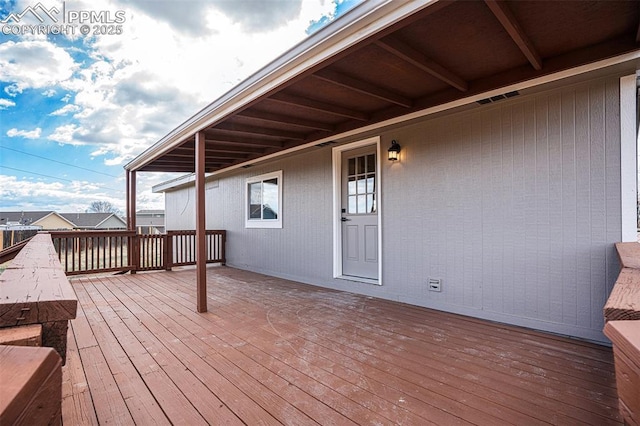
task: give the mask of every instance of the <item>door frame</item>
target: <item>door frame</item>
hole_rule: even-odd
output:
[[[380,137],[376,136],[359,141],[338,146],[332,149],[333,194],[333,276],[334,278],[379,285],[382,285],[382,266],[383,262],[382,251],[382,214],[381,187],[382,175],[380,149]],[[342,205],[342,152],[361,148],[375,145],[377,178],[376,191],[377,218],[378,234],[378,280],[343,275],[342,260],[342,224],[341,219],[342,215],[341,211]]]

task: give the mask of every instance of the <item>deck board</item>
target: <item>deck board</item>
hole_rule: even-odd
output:
[[[195,274],[194,269],[104,277],[88,277],[71,280],[79,300],[78,317],[70,323],[68,364],[63,369],[63,419],[65,424],[298,424],[479,424],[567,424],[620,425],[611,349],[582,341],[352,294],[324,289],[225,267],[208,268],[208,313],[195,312]]]

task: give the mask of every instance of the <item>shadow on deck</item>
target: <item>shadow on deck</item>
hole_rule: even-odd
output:
[[[225,267],[208,268],[208,314],[195,313],[195,269],[71,280],[79,301],[77,318],[71,321],[66,365],[63,369],[63,420],[65,424],[244,424],[439,424],[563,424],[620,425],[612,353],[610,348],[542,333],[348,293],[333,291]]]

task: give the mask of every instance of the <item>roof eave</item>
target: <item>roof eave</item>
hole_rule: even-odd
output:
[[[317,65],[327,59],[420,10],[442,0],[370,0],[359,5],[340,19],[315,33],[254,74],[194,115],[124,166],[125,170],[136,171],[183,143],[185,139],[223,119],[239,109],[275,89],[287,81]]]

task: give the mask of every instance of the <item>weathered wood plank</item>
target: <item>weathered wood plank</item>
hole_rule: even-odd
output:
[[[145,310],[169,329],[173,329],[175,337],[182,336],[181,341],[204,358],[207,364],[203,369],[215,368],[225,375],[249,397],[257,402],[274,417],[283,423],[306,424],[315,424],[315,419],[323,419],[324,424],[351,424],[350,420],[323,404],[317,404],[317,401],[304,390],[299,381],[294,382],[285,379],[245,355],[231,344],[217,338],[212,332],[192,321],[190,317],[201,318],[186,308],[184,313],[178,312],[166,303],[167,299],[160,300],[154,296],[153,287],[148,287],[153,293],[141,292],[142,286],[135,289],[137,295],[132,293],[132,289],[122,286],[122,290],[140,303],[144,303]],[[243,419],[248,418],[242,413],[238,413]],[[171,312],[170,316],[164,312]]]
[[[262,421],[289,424],[351,424],[355,423],[408,424],[620,424],[611,349],[547,334],[301,284],[228,268],[209,268],[208,313],[195,313],[195,272],[190,270],[77,280],[80,303],[90,302],[92,314],[86,313],[89,326],[99,320],[99,329],[113,334],[109,339],[96,338],[98,345],[119,343],[164,411],[175,403],[162,397],[162,386],[147,379],[147,364],[167,375],[182,399],[190,401],[208,422],[212,422],[208,409],[194,393],[217,399],[241,421],[250,424]]]
[[[104,320],[92,322],[92,329],[97,339],[101,344],[102,352],[127,406],[131,415],[136,423],[151,422],[158,425],[169,424],[167,418],[133,365],[114,334],[119,330],[110,328]],[[84,309],[90,310],[90,315],[97,319],[99,314],[94,311],[95,307],[85,298]],[[79,288],[78,293],[84,293]]]
[[[50,424],[59,424],[61,417],[61,357],[51,348],[28,347],[18,346],[0,346],[0,403],[0,424],[5,425]]]
[[[95,287],[103,287],[96,279],[92,284],[85,286],[85,290],[90,294],[108,325],[115,333],[123,344],[123,348],[142,376],[172,423],[193,424],[206,424],[205,418],[223,420],[224,423],[233,422],[235,418],[220,401],[191,371],[190,366],[185,366],[180,360],[162,348],[162,343],[141,323],[136,319],[131,311],[117,302],[115,297],[110,296],[111,300],[118,305],[117,309],[111,307],[109,301],[104,298],[108,291],[104,295]]]
[[[616,248],[620,261],[622,268],[640,269],[640,243],[634,242],[628,242],[624,243],[616,243]]]
[[[42,324],[33,324],[31,325],[15,327],[0,328],[0,345],[29,346],[42,346]]]
[[[203,416],[208,420],[226,415],[226,407],[246,422],[251,423],[278,424],[264,407],[257,403],[243,392],[239,384],[233,381],[221,371],[226,366],[218,366],[218,368],[212,368],[189,346],[183,341],[190,333],[184,329],[176,335],[171,333],[169,329],[176,330],[176,327],[172,327],[171,320],[165,317],[166,322],[161,323],[155,318],[148,314],[142,306],[137,304],[118,286],[112,286],[108,288],[117,296],[117,300],[127,301],[127,307],[131,309],[137,320],[143,324],[158,340],[170,351],[167,355],[171,363],[177,363],[184,362],[188,367],[203,383],[197,386],[207,387],[200,394],[207,395],[210,391],[215,397],[211,399],[216,403],[214,410],[202,411]],[[290,413],[293,420],[297,419],[295,413]],[[254,387],[259,387],[259,383],[252,383]],[[150,303],[142,301],[143,306]],[[190,399],[196,395],[189,395]],[[229,422],[233,418],[229,417]]]
[[[634,425],[640,424],[640,321],[610,321],[605,326],[604,333],[611,339],[614,348],[616,377],[620,403],[620,410],[627,424]]]
[[[531,383],[508,375],[502,377],[493,370],[490,375],[484,376],[491,366],[475,365],[461,362],[457,353],[442,353],[439,358],[432,351],[438,351],[437,347],[432,347],[428,353],[424,353],[423,347],[413,355],[407,339],[390,343],[388,338],[378,339],[379,327],[373,325],[371,329],[353,330],[350,322],[342,321],[341,327],[334,323],[322,328],[324,334],[318,337],[326,339],[325,346],[330,346],[337,350],[344,350],[344,347],[352,348],[351,356],[356,357],[359,352],[366,349],[371,356],[370,359],[384,361],[375,365],[379,369],[391,368],[394,375],[402,377],[402,372],[398,365],[411,369],[407,378],[418,377],[424,373],[423,365],[426,363],[434,366],[435,371],[430,369],[428,375],[440,373],[435,382],[440,383],[455,384],[462,387],[451,392],[448,398],[454,398],[461,391],[468,392],[471,396],[475,393],[480,400],[478,408],[482,409],[484,405],[484,397],[498,389],[499,393],[492,396],[507,401],[517,395],[513,403],[519,408],[527,405],[527,401],[535,400],[537,404],[532,404],[529,408],[528,416],[536,416],[542,407],[557,404],[554,400],[542,390],[536,393],[530,391]],[[298,326],[306,321],[294,321],[284,320],[281,324],[272,319],[272,323],[289,344],[299,336],[312,332],[317,334],[317,330],[297,330]],[[583,414],[587,420],[593,418],[593,424],[600,424],[598,418],[582,412],[572,407],[565,409],[565,415],[571,416]],[[338,317],[334,314],[319,316],[311,314],[311,317],[323,319],[330,318],[334,321]],[[352,343],[352,335],[359,335],[358,346]],[[362,322],[356,320],[352,322],[362,328]],[[254,338],[249,331],[247,341]],[[437,371],[441,365],[446,368]],[[487,383],[495,382],[490,387]],[[471,397],[466,397],[468,404]],[[430,362],[427,358],[435,358]],[[557,394],[562,392],[558,389]]]
[[[38,234],[29,242],[0,276],[0,327],[11,327],[20,325],[43,324],[43,346],[55,347],[65,363],[67,323],[69,319],[75,318],[77,309],[77,300],[74,292],[60,264],[48,234]]]
[[[279,308],[279,311],[286,310],[287,306],[291,306],[291,312],[297,316],[283,320],[283,327],[290,326],[293,324],[300,324],[300,312],[308,312],[310,317],[315,324],[326,319],[331,319],[322,330],[329,330],[327,336],[325,345],[333,344],[336,334],[344,330],[344,326],[334,321],[337,317],[336,312],[332,312],[331,306],[335,306],[339,300],[334,301],[327,299],[328,304],[324,304],[317,297],[317,293],[322,290],[314,291],[313,306],[305,306],[303,302],[303,295],[298,294],[294,303],[287,303],[287,300],[282,298],[282,294],[278,293],[273,296],[271,302],[269,294],[274,292],[259,292],[259,288],[268,285],[263,281],[258,288],[254,287],[247,287],[248,291],[245,295],[246,299],[244,302],[242,312],[252,311],[248,314],[253,317],[260,315],[266,315],[268,311],[257,309],[252,309],[252,304],[251,300],[260,300],[260,305],[266,305],[270,303]],[[364,336],[375,336],[384,330],[385,325],[384,321],[376,324],[376,316],[371,314],[368,318],[364,317],[360,321],[355,309],[347,311],[347,317],[342,320],[349,324],[364,324],[371,323],[371,329],[357,334]],[[498,389],[498,393],[493,396],[498,399],[512,398],[509,392],[509,386],[514,387],[509,383],[513,377],[506,374],[503,382],[498,382],[487,391],[482,389],[482,387],[478,388],[477,393],[478,397],[481,398],[479,405],[480,409],[486,405],[483,398],[486,396],[487,392],[492,392],[492,389]],[[228,318],[228,322],[238,324],[242,324],[245,319],[238,318],[234,318],[240,310],[234,309],[219,313],[221,317]],[[433,363],[436,367],[444,361],[446,366],[448,357],[455,359],[458,355],[456,352],[443,354],[441,359]],[[388,350],[391,354],[389,360],[390,366],[394,365],[393,361],[398,359],[394,352],[405,353],[399,348],[395,347]],[[531,404],[529,411],[529,415],[537,415],[541,408],[540,404]],[[460,335],[460,331],[435,330],[436,334],[444,337],[448,332],[452,335]],[[224,289],[217,288],[210,297],[215,298],[220,298],[225,291]],[[523,405],[523,395],[512,400],[515,407],[519,407]],[[544,395],[544,386],[549,386],[546,382],[542,388],[537,392],[551,404],[555,402]],[[415,377],[416,374],[421,374],[422,369],[420,365],[416,365],[415,371],[411,372],[408,377]],[[370,348],[378,348],[385,342],[378,342],[372,341],[366,346]],[[255,329],[256,325],[252,324],[247,327],[248,336],[256,334]],[[457,379],[454,375],[450,377],[441,377],[439,381],[447,383]],[[238,293],[243,292],[236,287],[233,288],[234,300],[238,301]],[[605,405],[605,416],[609,415],[616,416],[616,413],[611,413],[612,410]],[[268,327],[280,327],[280,324],[275,322],[273,316]],[[524,398],[524,405],[527,405],[529,399],[537,399],[538,396],[531,394],[528,398]],[[593,422],[597,424],[602,421],[600,415],[594,415]],[[527,392],[529,382],[522,382],[523,392]],[[577,415],[583,415],[588,418],[593,418],[589,413],[579,411]],[[573,407],[567,407],[564,413],[569,413],[573,416]],[[178,294],[171,285],[165,291],[171,290],[171,294]],[[286,330],[277,329],[285,338],[290,336],[285,333]],[[489,374],[495,366],[489,364],[486,368]],[[575,392],[581,392],[580,386],[575,386],[571,389]],[[376,301],[372,303],[377,306],[387,303],[383,301]],[[471,342],[462,342],[458,347],[464,348]],[[396,315],[400,315],[401,310],[396,307],[404,305],[395,304],[396,308]],[[448,396],[455,399],[455,394],[460,390],[455,390]],[[354,349],[353,356],[357,357],[359,348]],[[485,355],[478,351],[476,357],[479,358]],[[447,317],[447,314],[438,313],[440,320],[442,316]],[[346,343],[352,336],[345,336]],[[273,288],[272,282],[269,282],[268,287]],[[487,348],[487,355],[491,352],[491,348]],[[564,367],[558,368],[566,368],[570,363],[566,362]],[[521,373],[520,371],[513,371],[512,374]],[[220,282],[220,277],[216,277],[216,281]],[[493,324],[492,328],[500,328]],[[291,341],[287,339],[287,344],[291,344]],[[559,354],[559,359],[565,354]],[[459,374],[468,374],[463,371]],[[407,329],[407,323],[405,322],[405,329]],[[246,337],[248,342],[251,337]],[[218,313],[220,308],[216,307]],[[457,321],[464,324],[464,321]],[[399,334],[406,334],[404,331]],[[407,339],[402,338],[401,342]],[[317,308],[317,312],[312,311]],[[310,333],[315,333],[315,331],[310,331]],[[367,298],[361,298],[363,301]],[[588,407],[589,403],[584,405]],[[215,335],[219,335],[217,331]],[[400,365],[404,365],[403,361]],[[583,381],[585,375],[583,373]],[[267,277],[266,280],[271,280]],[[231,324],[228,326],[233,327]]]
[[[77,320],[73,320],[69,328],[68,333],[67,361],[62,370],[63,377],[62,382],[62,415],[65,423],[72,425],[97,425],[98,423],[90,392],[78,349],[76,339],[74,333],[74,322]],[[80,308],[79,313],[83,310]]]
[[[619,320],[640,320],[640,269],[623,268],[620,273],[614,286],[604,307],[604,316],[606,321]]]

